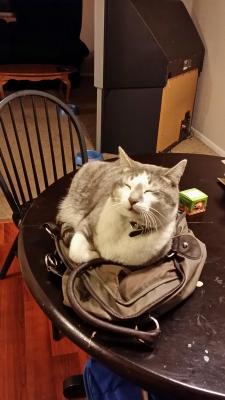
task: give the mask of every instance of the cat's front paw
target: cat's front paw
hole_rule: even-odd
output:
[[[69,251],[69,258],[74,262],[78,264],[90,261],[94,259],[99,258],[99,254],[98,253],[94,251],[90,251],[80,254],[74,254],[73,251]]]
[[[70,244],[69,253],[69,258],[74,262],[78,264],[85,262],[87,262],[96,258],[99,258],[99,254],[95,251],[90,248],[90,245],[86,238],[85,238],[83,234],[78,232],[73,237]]]

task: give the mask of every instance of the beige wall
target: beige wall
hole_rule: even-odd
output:
[[[93,63],[94,57],[94,0],[83,0],[83,8],[82,25],[81,36],[80,34],[81,39],[87,46],[90,52],[90,53],[87,59],[85,59],[84,64],[83,62],[82,69],[83,73],[89,74],[93,74],[94,68],[94,61]]]
[[[225,0],[194,0],[189,10],[196,26],[204,43],[206,51],[203,70],[200,76],[197,93],[193,121],[193,132],[210,146],[219,154],[225,157]],[[189,2],[188,0],[183,0],[184,3]]]
[[[182,0],[189,13],[191,14],[192,7],[193,3],[193,0]]]

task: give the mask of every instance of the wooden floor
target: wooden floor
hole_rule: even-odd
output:
[[[53,341],[51,335],[51,325],[39,307],[32,298],[21,277],[17,260],[15,260],[10,270],[6,279],[0,281],[0,400],[61,400],[64,398],[62,394],[62,385],[63,379],[73,374],[81,373],[87,356],[84,352],[65,338],[57,342]],[[5,256],[16,233],[16,229],[11,222],[0,223],[0,267],[2,264]]]

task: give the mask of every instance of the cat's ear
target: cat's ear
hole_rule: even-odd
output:
[[[121,166],[124,171],[128,170],[132,168],[134,162],[126,153],[121,147],[118,147],[118,151],[119,155],[120,163]]]
[[[188,160],[184,159],[181,161],[173,167],[167,170],[168,171],[164,174],[168,177],[173,181],[174,181],[178,184],[184,172],[187,162],[187,161]]]

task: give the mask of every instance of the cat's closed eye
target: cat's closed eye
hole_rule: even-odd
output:
[[[131,186],[125,183],[124,185],[130,189],[131,189]]]
[[[145,190],[144,193],[152,193],[156,194],[160,192],[158,190],[154,190],[148,189],[149,190]]]

